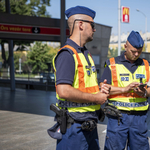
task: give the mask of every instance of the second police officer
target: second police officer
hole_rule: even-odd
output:
[[[106,81],[111,86],[110,95],[108,98],[108,103],[109,107],[114,106],[120,111],[123,117],[119,119],[120,123],[118,123],[118,118],[108,114],[108,118],[107,131],[105,145],[105,150],[121,150],[125,149],[126,143],[128,140],[128,150],[149,150],[148,135],[148,130],[146,121],[147,117],[147,113],[149,106],[147,99],[150,95],[150,87],[146,88],[147,87],[137,87],[141,84],[148,83],[150,76],[150,64],[147,60],[139,58],[142,52],[144,42],[142,38],[138,32],[132,31],[129,35],[126,42],[124,46],[126,51],[119,56],[108,60],[107,60],[105,65],[105,69],[101,78],[101,86],[104,80],[105,85]]]

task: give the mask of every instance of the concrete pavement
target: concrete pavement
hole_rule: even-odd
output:
[[[51,111],[50,112],[49,107],[51,103],[55,103],[55,92],[32,90],[16,89],[16,91],[15,92],[11,92],[10,88],[0,87],[0,150],[55,150],[56,148],[56,140],[52,139],[47,133],[47,129],[54,125],[55,123],[53,118],[55,114]],[[101,150],[103,150],[106,131],[106,128],[107,118],[106,118],[103,123],[99,123],[98,125],[98,129],[99,139]],[[150,118],[148,118],[149,136],[150,138]],[[149,115],[150,117],[150,113],[149,111]]]

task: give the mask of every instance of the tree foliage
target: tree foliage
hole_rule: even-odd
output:
[[[107,57],[109,58],[107,59],[118,56],[118,48],[114,49],[109,48]]]
[[[50,0],[10,0],[10,6],[11,14],[25,15],[29,16],[44,17],[51,17],[47,11],[46,10],[46,6],[50,6]],[[2,52],[3,66],[6,67],[9,62],[8,63],[9,57],[7,60],[6,57],[5,51],[4,44],[5,43],[9,42],[6,40],[0,40],[0,43],[2,48]],[[32,41],[22,41],[14,40],[13,43],[15,45],[17,45],[21,47],[22,49],[20,50],[24,50],[23,47],[23,45],[29,46],[31,42],[32,43],[34,42]],[[5,0],[0,0],[0,12],[6,12],[5,4]]]
[[[27,0],[10,0],[10,6],[11,14],[25,15],[30,16],[45,17],[50,17],[49,13],[46,10],[46,6],[50,6],[50,0],[29,0],[31,1]],[[0,3],[0,12],[6,12],[5,4],[5,0],[1,0]]]
[[[111,49],[110,47],[108,50],[108,56],[107,54],[108,59],[113,57],[117,57],[118,55],[118,47]],[[121,48],[121,52],[120,53],[125,50],[122,46]]]
[[[35,42],[34,46],[31,48],[31,52],[30,50],[27,55],[27,59],[25,63],[29,66],[30,66],[31,70],[28,71],[37,72],[41,72],[46,70],[47,68],[48,70],[48,67],[46,63],[51,63],[52,59],[52,58],[55,54],[57,52],[53,53],[50,53],[51,49],[47,44],[43,44],[42,42]]]
[[[23,65],[22,62],[24,62],[26,59],[26,57],[24,53],[22,52],[17,51],[17,52],[14,53],[14,62],[15,70],[19,70],[19,60],[21,57],[21,69],[26,71],[24,63]]]

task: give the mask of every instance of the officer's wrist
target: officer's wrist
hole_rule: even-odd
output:
[[[148,97],[147,91],[146,89],[143,97],[145,98]]]
[[[121,90],[121,93],[125,93],[125,89],[124,86]]]

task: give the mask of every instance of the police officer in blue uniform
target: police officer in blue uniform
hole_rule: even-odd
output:
[[[115,106],[121,113],[123,118],[119,118],[121,123],[118,123],[118,118],[109,114],[108,116],[107,133],[105,143],[105,150],[121,150],[125,149],[126,143],[128,141],[127,145],[128,149],[133,150],[149,150],[148,135],[147,131],[148,131],[146,120],[147,118],[147,113],[149,105],[147,99],[150,95],[150,87],[139,87],[139,85],[143,84],[148,82],[150,74],[149,75],[150,64],[147,60],[139,58],[142,52],[144,42],[142,38],[138,32],[132,31],[128,37],[125,46],[125,52],[120,56],[107,60],[105,64],[105,68],[103,74],[101,78],[101,86],[104,81],[111,86],[110,96],[108,98],[108,106]]]
[[[108,85],[103,85],[100,93],[99,88],[97,81],[97,75],[95,65],[91,55],[88,50],[85,46],[86,43],[93,40],[93,35],[96,30],[93,20],[95,16],[95,11],[83,6],[78,6],[67,9],[65,13],[68,19],[68,24],[70,32],[70,36],[67,40],[65,44],[60,50],[53,60],[53,64],[56,76],[56,105],[62,110],[67,110],[67,128],[65,133],[60,131],[59,124],[57,124],[47,132],[53,137],[57,139],[57,150],[100,150],[97,130],[97,126],[98,118],[100,111],[100,105],[104,103],[109,95],[109,89],[110,89]],[[58,121],[57,117],[55,119],[61,124],[62,121]]]

